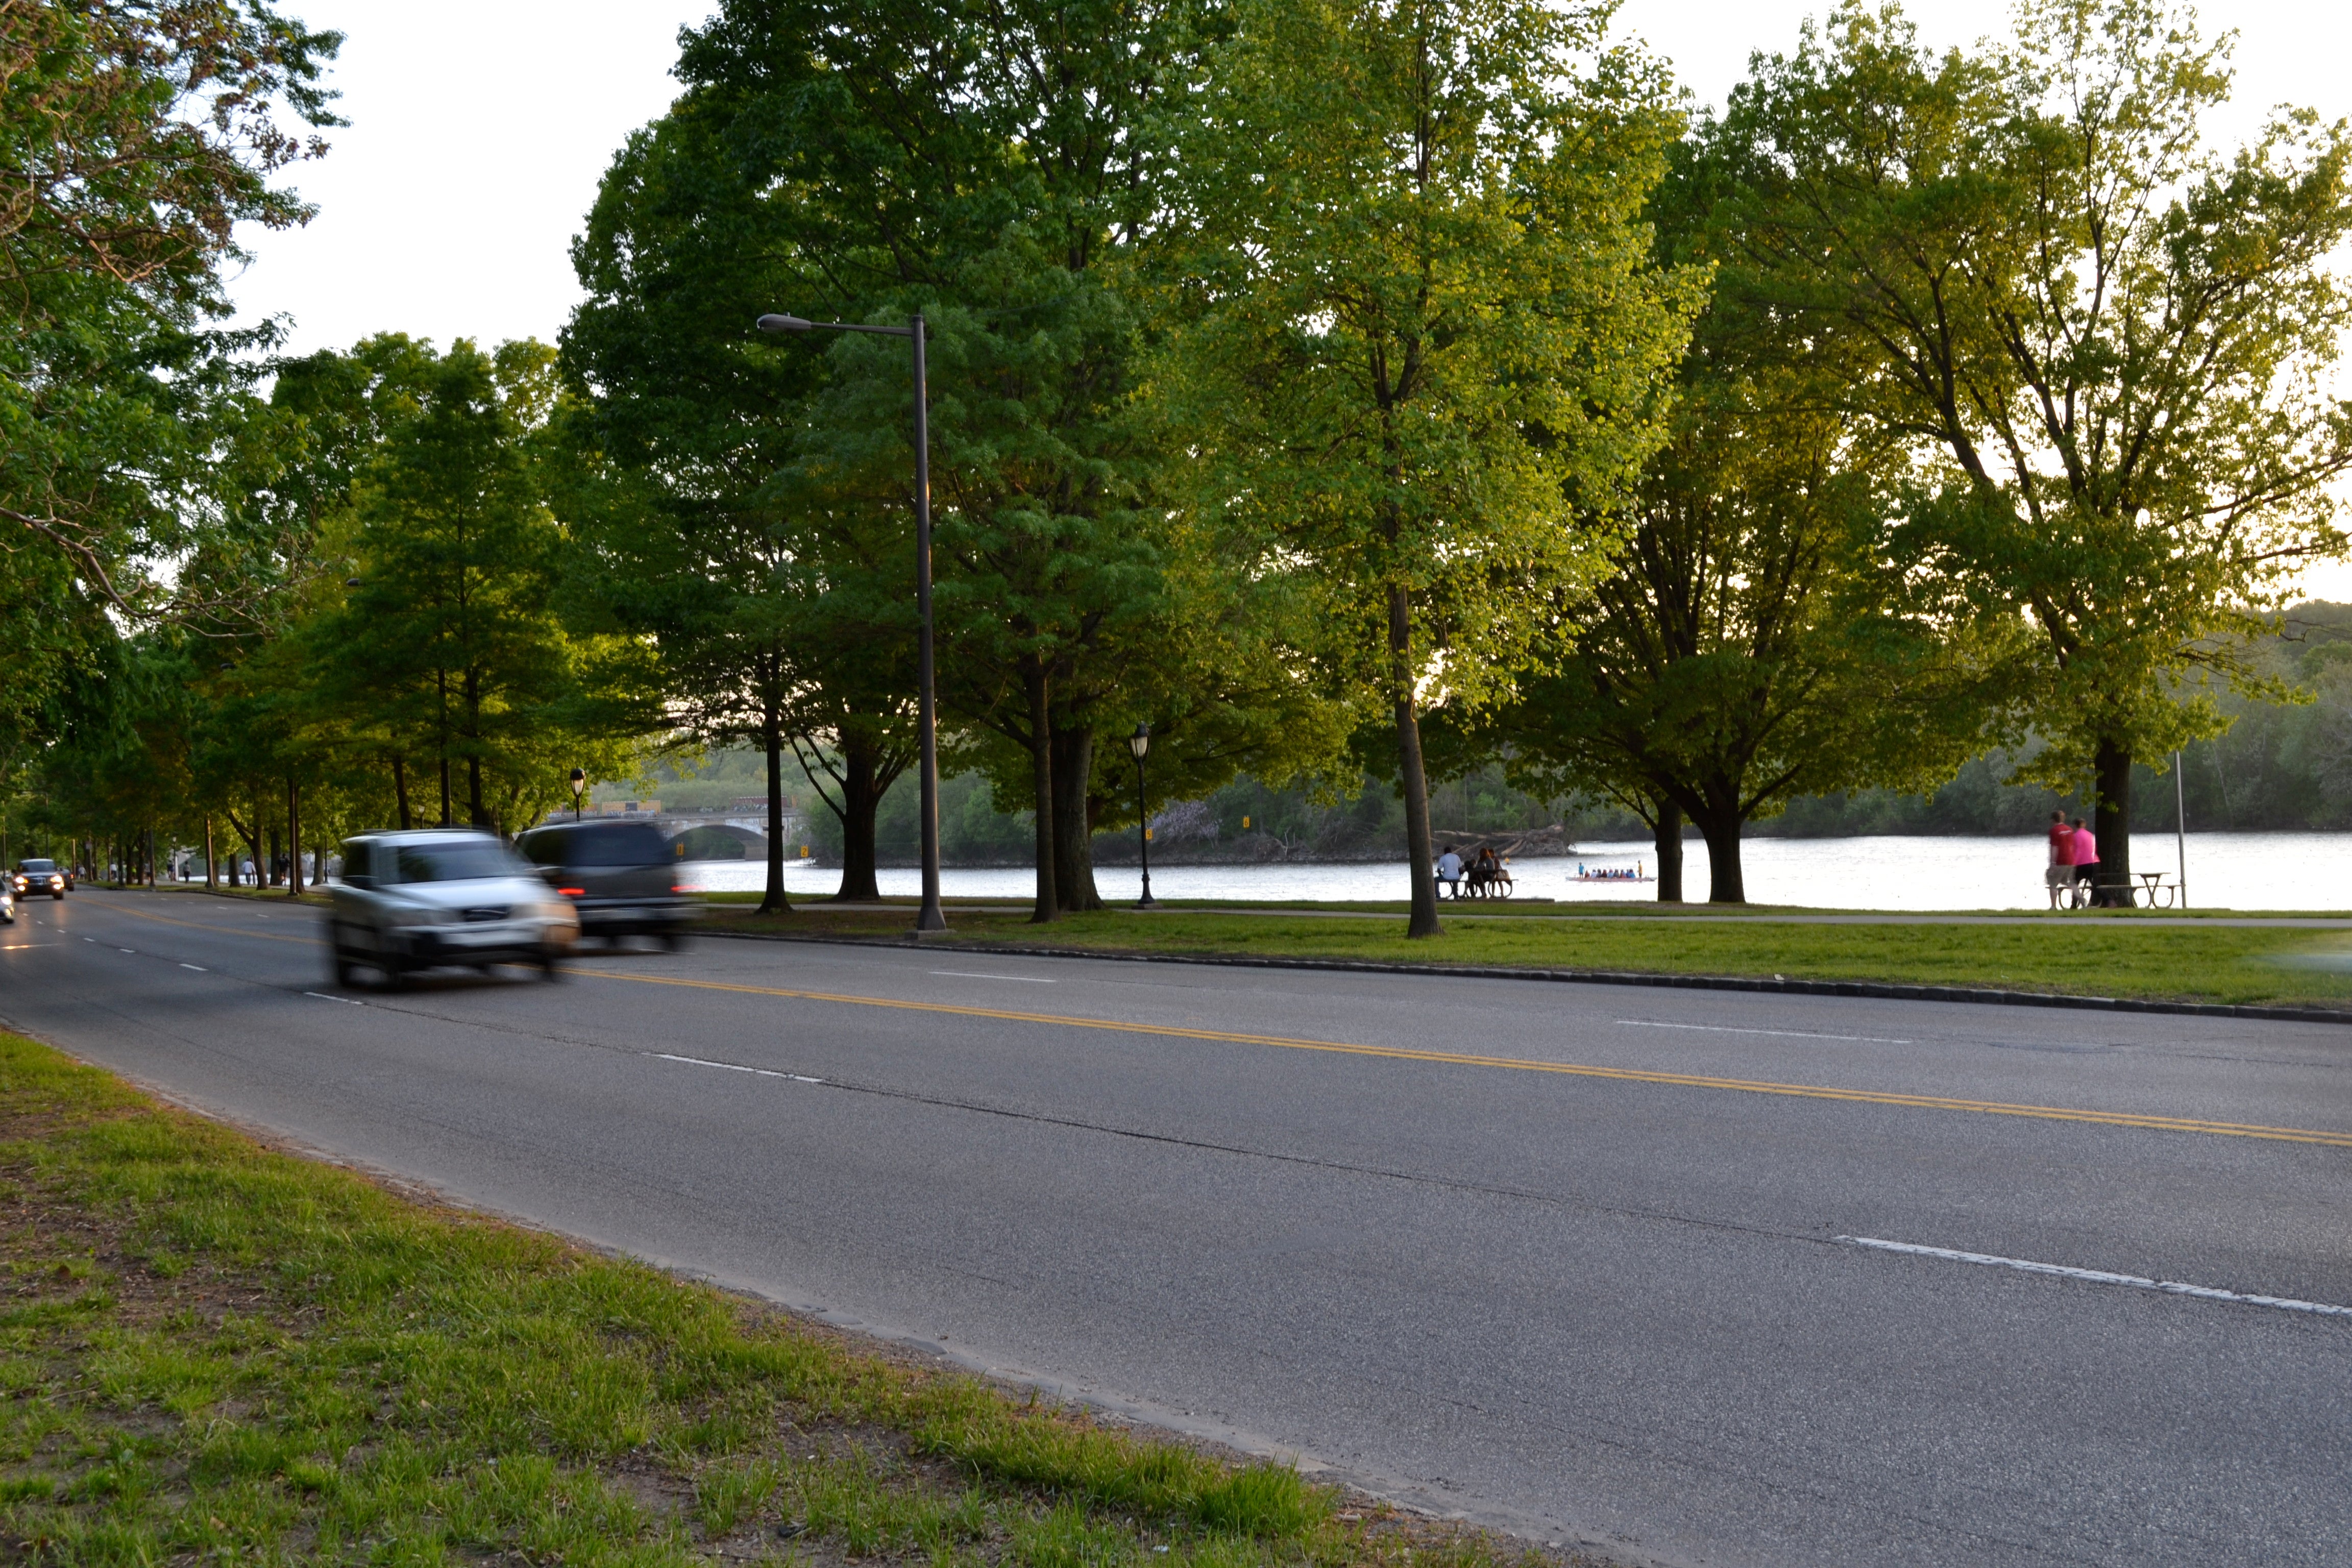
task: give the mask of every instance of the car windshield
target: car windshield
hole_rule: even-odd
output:
[[[393,846],[395,872],[391,880],[406,883],[503,879],[519,875],[520,868],[500,846],[489,840],[447,840]]]
[[[54,870],[54,861],[49,859],[27,859],[21,863],[20,869],[28,873],[47,873]]]

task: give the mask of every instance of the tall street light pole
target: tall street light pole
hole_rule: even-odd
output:
[[[1141,874],[1141,895],[1136,909],[1150,910],[1157,907],[1151,894],[1149,863],[1150,833],[1145,764],[1150,736],[1149,722],[1139,722],[1129,742],[1138,772],[1139,817],[1139,846]]]
[[[769,333],[804,333],[815,330],[863,332],[909,338],[912,349],[917,532],[917,591],[919,626],[919,817],[921,868],[921,901],[915,925],[917,932],[944,931],[947,928],[940,904],[936,716],[931,558],[931,531],[928,456],[928,429],[925,319],[919,311],[905,328],[840,322],[815,322],[782,313],[758,317],[757,327]]]

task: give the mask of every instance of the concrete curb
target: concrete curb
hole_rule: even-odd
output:
[[[1982,988],[1880,983],[1790,980],[1745,977],[1356,961],[1297,957],[1154,953],[991,943],[956,949],[1004,955],[1137,963],[1414,975],[1851,997],[2352,1025],[2352,1010],[2244,1005],[2201,1004],[2017,992]],[[923,945],[913,936],[880,939],[830,935],[728,931],[701,927],[697,934],[733,940],[903,949]]]

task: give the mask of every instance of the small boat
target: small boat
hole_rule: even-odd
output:
[[[1646,872],[1645,863],[1637,859],[1632,868],[1600,866],[1580,862],[1572,880],[1587,883],[1633,884],[1654,883],[1655,878]]]

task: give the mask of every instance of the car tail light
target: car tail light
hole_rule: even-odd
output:
[[[693,890],[688,884],[674,884],[672,888],[672,893],[686,893]]]
[[[580,897],[585,895],[585,889],[582,888],[557,888],[559,895],[568,897]]]

